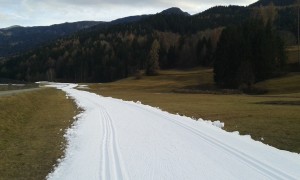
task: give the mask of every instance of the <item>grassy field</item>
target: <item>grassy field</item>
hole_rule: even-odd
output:
[[[290,74],[285,77],[267,81],[259,84],[259,86],[269,90],[268,95],[258,96],[253,96],[241,94],[233,94],[229,95],[219,94],[213,94],[209,91],[200,94],[190,93],[173,93],[179,90],[196,88],[201,89],[213,89],[213,76],[212,69],[194,69],[187,71],[162,71],[159,76],[145,77],[137,81],[135,78],[130,78],[111,83],[99,84],[90,84],[90,91],[106,96],[110,96],[126,100],[141,101],[142,103],[157,107],[172,113],[177,113],[191,117],[213,120],[220,120],[225,122],[225,130],[230,131],[238,131],[242,134],[250,134],[254,139],[259,140],[276,147],[282,149],[300,153],[300,106],[296,104],[300,101],[300,74]]]
[[[19,94],[12,96],[8,96],[0,97],[0,167],[0,179],[44,179],[49,172],[53,169],[53,165],[56,164],[56,160],[63,155],[62,149],[64,140],[63,136],[65,128],[69,127],[72,121],[72,117],[76,114],[77,109],[71,100],[66,100],[64,92],[53,89],[48,88],[37,91],[29,92]]]
[[[284,76],[285,77],[276,78],[262,82],[256,84],[255,86],[258,88],[266,89],[268,90],[268,94],[272,94],[276,95],[281,94],[286,94],[299,93],[300,91],[300,73],[290,73]]]

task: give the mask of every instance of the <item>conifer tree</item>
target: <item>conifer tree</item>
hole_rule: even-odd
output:
[[[148,57],[146,65],[146,75],[156,75],[158,74],[159,66],[159,52],[160,46],[159,42],[155,39],[152,44]]]

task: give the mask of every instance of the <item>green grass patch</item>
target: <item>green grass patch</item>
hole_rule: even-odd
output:
[[[64,131],[72,122],[72,117],[77,113],[77,109],[71,100],[66,100],[64,92],[53,89],[47,88],[39,91],[28,92],[19,94],[12,96],[8,96],[0,97],[0,152],[0,179],[44,179],[49,172],[53,169],[53,165],[56,164],[56,160],[63,155],[63,146],[65,141],[63,137]]]
[[[142,103],[157,107],[172,113],[177,113],[191,117],[213,120],[220,120],[225,122],[225,130],[230,131],[238,131],[242,134],[250,134],[254,139],[263,141],[264,143],[269,144],[278,148],[300,153],[300,136],[299,132],[300,126],[300,106],[294,106],[266,104],[261,102],[274,101],[281,102],[296,101],[300,101],[300,89],[299,84],[289,88],[291,83],[286,81],[298,81],[299,76],[298,74],[285,77],[277,83],[278,79],[272,80],[259,85],[269,90],[272,95],[253,96],[242,94],[233,94],[227,95],[221,94],[201,93],[197,94],[181,93],[173,93],[180,89],[184,89],[191,87],[213,88],[213,76],[212,69],[200,69],[185,71],[162,71],[159,76],[148,77],[144,76],[139,81],[132,78],[128,78],[117,82],[101,84],[90,84],[90,91],[103,95],[133,101],[141,101]],[[279,84],[273,88],[273,84]],[[285,93],[283,95],[277,93]]]

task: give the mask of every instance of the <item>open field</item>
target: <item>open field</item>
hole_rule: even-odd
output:
[[[66,100],[64,93],[54,89],[46,88],[38,91],[26,92],[11,96],[0,97],[0,160],[0,179],[44,179],[48,173],[52,170],[53,166],[58,158],[62,156],[63,151],[62,151],[64,139],[63,136],[64,130],[71,125],[72,117],[76,114],[77,109],[71,100]]]
[[[99,84],[90,84],[90,91],[106,96],[110,96],[126,100],[138,101],[173,113],[177,113],[195,118],[196,119],[200,118],[212,120],[220,120],[224,122],[226,131],[238,131],[242,134],[250,134],[254,139],[263,141],[264,143],[269,144],[278,148],[300,153],[300,106],[295,103],[300,101],[300,74],[292,74],[285,77],[276,79],[258,84],[269,90],[269,94],[261,96],[254,96],[239,94],[224,95],[220,94],[199,94],[173,93],[179,89],[184,89],[192,87],[206,87],[210,88],[213,87],[213,75],[211,69],[195,69],[188,71],[162,71],[159,76],[143,77],[139,81],[134,78],[130,78],[111,83]],[[277,83],[277,87],[273,86]]]
[[[300,93],[300,73],[290,73],[283,77],[277,78],[276,78],[262,82],[256,84],[255,86],[258,88],[266,89],[268,90],[268,94],[285,94]]]

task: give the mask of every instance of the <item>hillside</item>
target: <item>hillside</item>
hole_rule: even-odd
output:
[[[271,18],[268,8],[247,7],[235,6],[216,6],[201,13],[189,16],[178,8],[171,8],[153,15],[145,15],[126,17],[110,22],[102,23],[80,31],[70,36],[46,44],[42,47],[17,57],[12,58],[8,60],[0,61],[0,74],[3,78],[29,81],[50,80],[77,82],[107,82],[125,78],[131,75],[137,74],[146,67],[150,49],[152,44],[155,39],[159,41],[159,65],[161,69],[177,68],[181,69],[199,66],[212,66],[214,62],[215,53],[220,35],[225,27],[242,25],[247,21],[256,17],[261,17],[265,19]],[[278,15],[274,20],[272,25],[289,44],[294,44],[296,39],[297,23],[294,17],[296,12],[293,7],[275,9]]]
[[[172,8],[154,15],[140,16],[125,18],[109,23],[100,24],[88,29],[86,29],[70,37],[59,40],[26,54],[4,62],[0,71],[1,76],[5,78],[33,81],[40,80],[49,80],[84,81],[91,82],[100,81],[105,82],[123,78],[135,73],[139,70],[144,68],[151,44],[154,39],[159,39],[161,46],[160,55],[161,63],[161,69],[178,67],[182,68],[200,65],[211,65],[211,59],[209,57],[216,46],[218,38],[221,32],[223,26],[234,24],[241,24],[246,18],[250,11],[244,8],[235,7],[221,13],[228,13],[236,9],[246,12],[240,16],[213,16],[206,18],[206,12],[202,15],[188,16],[181,10]],[[200,55],[195,52],[195,48],[208,48],[205,46],[209,46],[209,52]],[[186,55],[190,53],[188,60]]]
[[[59,24],[48,26],[28,27],[14,26],[7,28],[0,29],[0,57],[5,57],[13,55],[22,53],[35,48],[43,44],[56,39],[67,36],[71,34],[80,30],[85,29],[100,23],[95,21],[81,21],[83,22],[67,23]]]
[[[180,8],[174,7],[167,9],[161,12],[161,14],[170,15],[175,15],[173,14],[179,15],[183,15],[190,16],[190,14],[186,12],[183,12]]]
[[[0,57],[6,57],[16,55],[33,49],[41,45],[46,44],[53,40],[60,38],[65,37],[81,30],[91,28],[93,25],[95,29],[101,29],[110,26],[114,25],[123,24],[133,23],[141,20],[152,15],[138,15],[134,16],[126,17],[114,20],[110,22],[86,21],[79,22],[58,24],[49,26],[25,27],[19,26],[17,25],[6,28],[0,29]],[[185,12],[178,8],[170,8],[161,12],[161,14],[170,15],[184,15],[189,16],[189,14]]]
[[[295,5],[297,1],[298,0],[260,0],[250,5],[250,7],[257,7],[270,5],[272,3],[276,6],[286,6]]]

